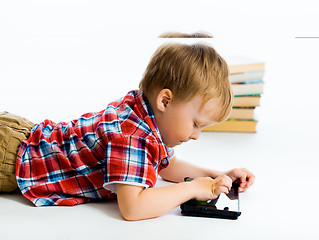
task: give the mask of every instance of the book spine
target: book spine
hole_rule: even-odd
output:
[[[256,131],[257,121],[251,120],[253,121],[235,120],[227,120],[227,121],[220,123],[214,125],[209,127],[204,128],[202,131],[211,132],[240,132],[255,133]]]
[[[254,81],[256,80],[263,79],[264,73],[264,71],[252,71],[254,72],[250,72],[236,73],[230,74],[229,79],[231,83],[246,82]]]
[[[259,94],[263,93],[264,82],[260,82],[258,83],[254,83],[236,84],[232,84],[232,88],[234,96],[238,96],[250,94]]]
[[[233,107],[255,107],[260,105],[260,95],[255,95],[257,96],[235,96],[234,98]]]
[[[230,65],[229,68],[231,74],[247,72],[256,71],[264,71],[265,67],[265,63],[256,63],[252,64],[236,65]]]

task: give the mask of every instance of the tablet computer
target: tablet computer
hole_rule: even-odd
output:
[[[219,195],[216,199],[209,201],[199,201],[192,199],[184,203],[180,206],[182,214],[192,216],[207,217],[227,219],[237,219],[241,214],[239,206],[239,194],[238,190],[239,186],[239,183],[233,181],[232,187],[227,195],[223,193]],[[185,181],[189,181],[193,179],[190,178],[185,178]]]

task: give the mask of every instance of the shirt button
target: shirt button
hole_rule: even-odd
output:
[[[161,159],[163,160],[161,161],[163,165],[166,165],[168,162],[166,158],[163,158],[165,159]]]

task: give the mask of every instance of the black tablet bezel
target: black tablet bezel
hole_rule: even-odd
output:
[[[239,207],[239,190],[238,192],[239,184],[236,182],[234,182],[231,189],[229,194],[228,195],[229,198],[233,198],[238,199],[238,211],[234,211],[217,209],[212,205],[206,204],[202,204],[195,200],[190,200],[182,204],[181,205],[180,207],[183,215],[195,216],[202,217],[209,217],[214,218],[229,219],[236,220],[241,214]],[[185,181],[189,181],[192,179],[188,178],[185,178]]]

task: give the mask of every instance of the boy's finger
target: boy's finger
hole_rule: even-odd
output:
[[[229,176],[228,178],[224,178],[221,182],[221,184],[227,188],[229,192],[232,186],[232,180]]]
[[[246,183],[248,174],[244,171],[243,170],[240,178],[240,180],[242,183]]]
[[[228,194],[229,193],[229,189],[225,186],[221,186],[217,188],[216,188],[214,192],[212,192],[216,195],[218,195],[222,193]]]
[[[242,171],[246,173],[247,178],[254,177],[254,174],[245,168],[242,168]]]
[[[248,176],[247,186],[250,186],[254,183],[255,177],[252,173],[250,176]]]
[[[253,183],[255,179],[255,177],[253,173],[252,173],[248,170],[244,168],[242,169],[247,175],[246,179],[247,177],[248,186],[251,186]]]
[[[254,182],[254,180],[249,180],[247,184],[247,187],[250,187]]]
[[[224,175],[224,176],[219,177],[214,180],[216,185],[223,186],[229,191],[230,191],[232,184],[232,179],[228,176]]]

